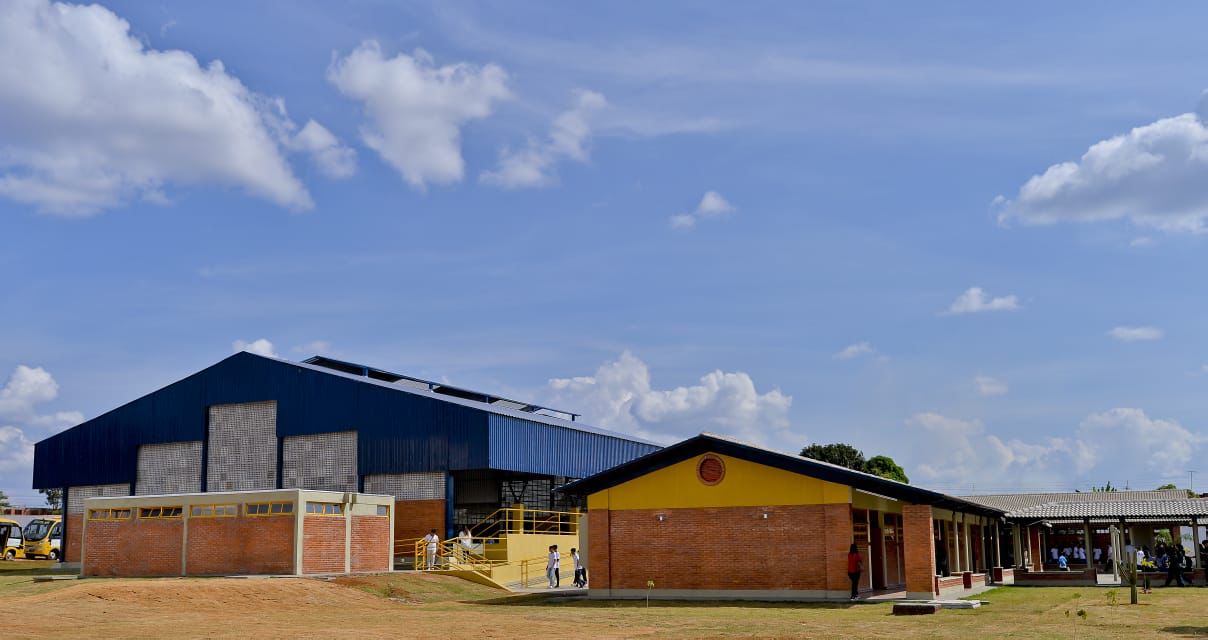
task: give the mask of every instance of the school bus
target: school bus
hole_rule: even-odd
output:
[[[24,550],[26,558],[46,558],[58,562],[62,557],[62,523],[59,516],[49,516],[31,521],[24,529]]]
[[[25,558],[23,543],[22,527],[18,523],[12,520],[0,518],[0,557],[4,560],[11,560]]]

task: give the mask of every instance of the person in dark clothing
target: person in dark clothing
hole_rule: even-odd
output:
[[[851,591],[850,598],[853,602],[858,599],[858,592],[859,580],[863,566],[863,562],[858,550],[857,545],[854,543],[850,545],[847,562],[847,569],[849,578],[851,582]]]
[[[1167,572],[1167,578],[1163,586],[1166,587],[1170,586],[1172,581],[1176,581],[1179,587],[1187,586],[1183,577],[1184,551],[1181,545],[1171,545],[1167,550],[1168,557]]]
[[[1206,586],[1208,586],[1208,539],[1207,539],[1203,541],[1202,540],[1199,548],[1200,566],[1205,570],[1205,576]]]

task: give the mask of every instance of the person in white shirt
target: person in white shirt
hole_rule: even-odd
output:
[[[573,560],[574,570],[574,586],[581,588],[585,587],[587,582],[586,577],[586,570],[580,559],[580,555],[577,549],[572,548],[570,552]]]
[[[560,563],[560,556],[556,545],[549,546],[549,553],[547,563],[547,574],[550,589],[558,588],[560,585],[560,577],[559,573]]]
[[[427,569],[437,569],[436,559],[437,551],[439,541],[439,537],[436,532],[436,529],[431,529],[429,533],[422,539],[426,544],[426,563],[425,565]]]
[[[1055,562],[1057,561],[1059,554],[1059,550],[1055,547],[1050,548],[1050,556],[1052,561]]]
[[[1100,562],[1102,555],[1102,550],[1097,547],[1093,549],[1094,559],[1096,563]]]

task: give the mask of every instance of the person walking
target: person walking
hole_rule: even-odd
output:
[[[587,582],[586,577],[586,570],[581,561],[580,555],[577,549],[572,548],[570,552],[573,560],[574,572],[574,587],[581,588],[585,587]]]
[[[426,561],[425,566],[428,569],[437,569],[436,561],[437,551],[440,539],[436,532],[436,529],[431,529],[429,533],[422,539],[426,543],[425,552]]]
[[[1167,578],[1163,586],[1166,587],[1170,586],[1172,581],[1176,581],[1177,585],[1181,587],[1187,586],[1184,581],[1183,576],[1183,559],[1184,551],[1181,545],[1171,545],[1167,550],[1168,555],[1167,572]]]
[[[855,602],[858,598],[859,579],[863,568],[863,561],[860,555],[856,543],[851,543],[847,558],[847,570],[851,585],[850,600]]]
[[[1208,586],[1208,538],[1200,542],[1199,550],[1200,566],[1203,571],[1204,569],[1206,586]]]
[[[557,545],[550,545],[547,563],[547,577],[549,581],[549,588],[552,589],[560,587],[560,555],[557,549]]]

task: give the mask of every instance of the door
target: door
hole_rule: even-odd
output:
[[[880,520],[880,513],[876,511],[869,511],[870,531],[870,564],[873,590],[884,590],[886,585],[885,576],[885,565],[884,542]]]

